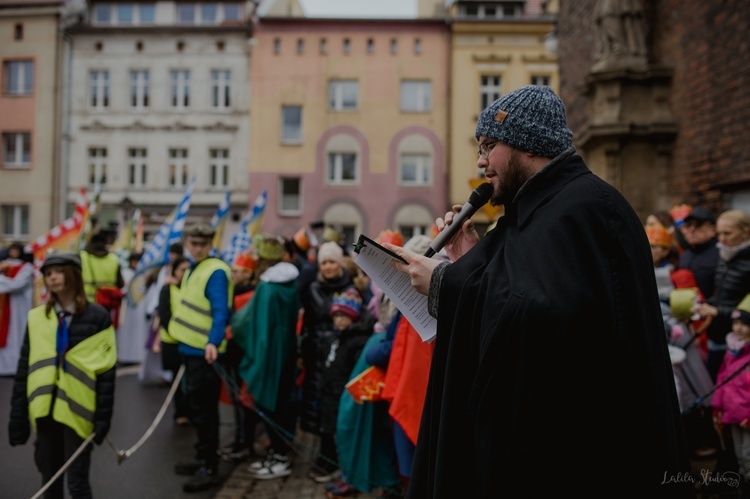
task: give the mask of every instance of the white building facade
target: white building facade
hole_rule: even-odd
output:
[[[208,222],[227,192],[231,192],[231,209],[225,232],[231,235],[248,206],[249,66],[252,2],[200,3],[164,2],[147,3],[95,2],[88,3],[85,20],[67,31],[71,47],[65,104],[69,109],[63,142],[63,168],[69,208],[73,205],[82,185],[92,192],[100,183],[102,207],[98,223],[105,229],[128,220],[133,209],[141,208],[147,235],[155,231],[181,199],[191,178],[195,176],[195,187],[187,222]]]

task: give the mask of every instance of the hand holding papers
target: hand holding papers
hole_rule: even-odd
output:
[[[361,234],[355,248],[356,255],[354,260],[383,291],[392,301],[417,331],[423,341],[431,341],[436,333],[436,319],[429,314],[427,308],[427,296],[418,292],[412,285],[410,275],[395,268],[391,263],[396,260],[408,265],[408,261]]]

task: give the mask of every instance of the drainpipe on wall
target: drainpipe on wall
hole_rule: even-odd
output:
[[[66,211],[67,201],[68,182],[70,141],[70,120],[71,122],[70,112],[72,65],[72,42],[71,37],[63,26],[64,59],[62,105],[62,123],[63,121],[60,149],[60,157],[59,196],[58,215],[60,219],[58,223],[65,219],[67,215]]]

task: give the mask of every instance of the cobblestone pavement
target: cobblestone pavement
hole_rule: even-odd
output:
[[[311,480],[307,475],[312,460],[310,457],[312,450],[317,448],[317,437],[303,432],[298,432],[300,447],[307,455],[296,454],[293,459],[292,474],[285,478],[269,480],[256,480],[246,469],[252,460],[247,460],[237,464],[235,468],[214,497],[216,499],[327,499],[324,486]],[[372,499],[376,498],[376,493],[368,494],[361,493],[355,497],[359,499]]]

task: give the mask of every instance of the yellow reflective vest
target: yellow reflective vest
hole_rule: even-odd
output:
[[[96,407],[96,386],[97,376],[115,366],[117,358],[115,332],[111,326],[87,338],[68,350],[65,356],[66,366],[55,366],[58,319],[53,310],[47,317],[44,304],[31,310],[28,315],[29,355],[29,365],[27,379],[27,393],[30,419],[35,430],[37,419],[48,416],[51,410],[53,419],[71,428],[84,440],[94,431],[94,418]]]
[[[205,295],[206,287],[210,276],[217,270],[221,270],[226,274],[228,282],[228,305],[230,309],[233,301],[233,283],[231,279],[231,268],[222,260],[210,257],[200,262],[194,269],[186,271],[183,277],[180,294],[181,299],[173,312],[172,318],[168,326],[169,334],[179,342],[198,349],[206,349],[213,320],[209,299]],[[226,352],[226,338],[218,347],[219,352]]]
[[[176,285],[172,284],[169,285],[170,293],[170,309],[172,313],[176,310],[181,298],[180,294],[181,288]],[[159,334],[160,332],[160,338],[163,343],[176,344],[179,342],[171,336],[167,329],[168,324],[161,324]]]
[[[116,255],[110,253],[103,257],[99,257],[92,255],[85,250],[80,252],[82,268],[82,276],[87,300],[96,304],[96,293],[98,289],[104,286],[116,286],[119,263]]]

